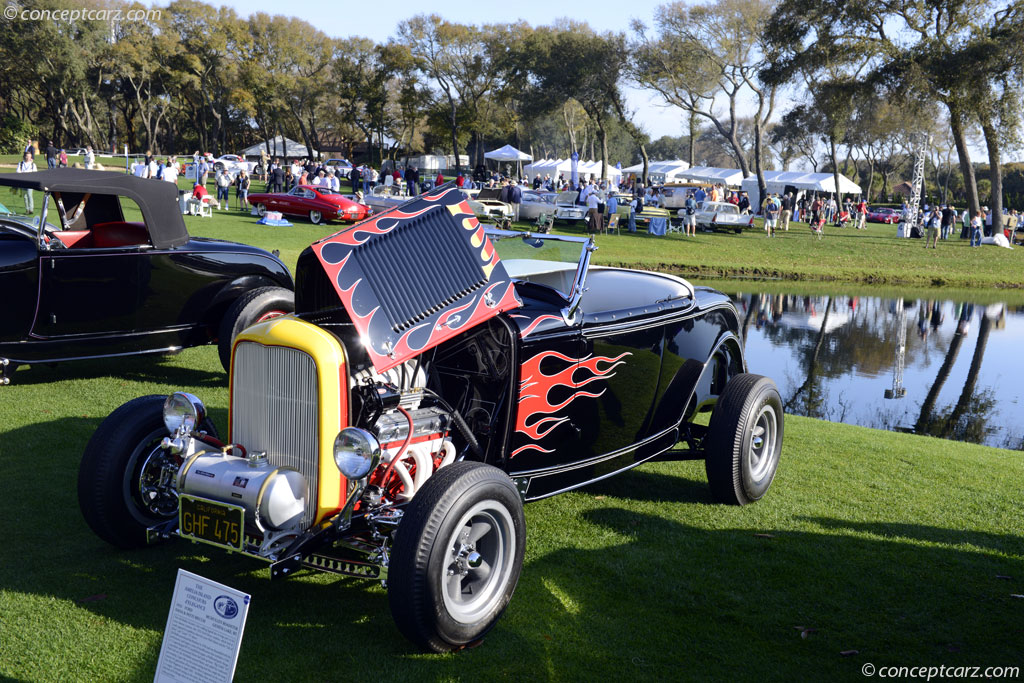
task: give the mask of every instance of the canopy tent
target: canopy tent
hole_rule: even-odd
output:
[[[547,175],[557,179],[559,174],[564,174],[566,178],[570,177],[572,163],[570,159],[542,159],[524,167],[524,173],[530,178]],[[578,173],[580,178],[587,179],[591,175],[599,179],[601,175],[601,161],[587,161],[579,160],[578,165]],[[607,176],[609,180],[618,184],[623,171],[609,164]]]
[[[271,157],[300,158],[309,156],[309,151],[306,146],[283,136],[278,136],[268,141],[257,143],[245,149],[241,152],[241,156],[248,157],[259,157],[262,151],[266,151]],[[316,155],[316,149],[312,152]]]
[[[832,173],[812,173],[797,171],[764,171],[764,178],[767,192],[782,194],[790,191],[795,197],[806,192],[812,192],[826,194],[832,194],[836,192],[834,177]],[[760,207],[757,175],[751,175],[742,181],[741,188],[749,194],[751,207]],[[859,185],[843,175],[839,175],[839,193],[859,195],[862,191]]]
[[[485,159],[513,162],[518,161],[533,161],[532,155],[520,151],[510,145],[506,145],[498,149],[487,152],[484,155]]]
[[[682,160],[669,160],[667,161],[658,161],[650,162],[648,170],[648,177],[651,181],[660,183],[671,182],[680,178],[682,172],[689,168],[689,164]],[[641,163],[622,169],[622,173],[626,175],[633,174],[639,177],[643,171],[643,164]]]
[[[739,187],[743,179],[743,175],[741,171],[737,169],[713,167],[700,166],[689,168],[679,174],[679,178],[699,182],[704,182],[714,184],[720,183],[728,187]]]

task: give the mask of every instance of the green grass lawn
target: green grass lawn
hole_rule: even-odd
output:
[[[271,584],[265,564],[178,541],[136,552],[118,552],[92,535],[79,514],[75,491],[81,449],[101,419],[123,401],[143,394],[190,390],[206,401],[217,424],[225,425],[228,395],[214,348],[206,347],[156,361],[133,359],[33,369],[0,393],[0,468],[8,481],[0,506],[8,541],[0,569],[0,677],[24,681],[151,681],[178,567],[253,594],[236,680],[632,680],[745,679],[792,680],[859,679],[862,664],[1021,665],[1022,619],[1024,586],[1024,509],[1018,504],[1024,459],[1010,451],[790,417],[777,481],[764,501],[740,509],[712,504],[700,462],[650,464],[590,488],[527,505],[528,543],[524,573],[507,614],[480,648],[442,657],[414,652],[393,627],[384,590],[378,584],[309,573]]]
[[[229,397],[214,347],[203,347],[165,358],[137,358],[21,369],[11,386],[0,388],[0,469],[7,477],[0,508],[8,541],[0,562],[0,678],[21,681],[151,681],[178,567],[253,594],[236,680],[242,681],[409,680],[861,680],[862,665],[1023,666],[1024,595],[1024,510],[1019,503],[1024,461],[1018,452],[788,416],[779,476],[765,500],[740,509],[712,504],[701,462],[650,464],[587,489],[527,505],[527,562],[512,604],[494,632],[476,649],[452,655],[426,655],[414,651],[393,626],[385,592],[378,584],[305,572],[288,581],[270,583],[265,564],[178,541],[136,552],[115,551],[90,533],[77,509],[76,480],[82,449],[101,420],[121,403],[141,395],[184,390],[200,395],[223,430]],[[1000,296],[987,286],[1020,286],[1024,250],[968,249],[959,239],[925,252],[919,240],[898,241],[889,226],[869,226],[868,231],[831,231],[822,242],[812,241],[804,224],[771,241],[758,232],[680,237],[598,236],[597,262],[666,267],[689,274],[771,273],[818,288],[873,281],[906,286],[945,283],[931,293]],[[216,212],[213,219],[186,217],[190,232],[278,249],[290,268],[307,244],[335,230],[296,219],[293,227],[263,227],[242,212]]]

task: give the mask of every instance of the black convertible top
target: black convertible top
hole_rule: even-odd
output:
[[[154,247],[161,249],[184,245],[188,242],[189,238],[178,204],[178,194],[176,185],[167,182],[138,178],[121,172],[78,169],[54,169],[28,173],[0,173],[0,186],[5,186],[53,192],[66,192],[80,195],[89,194],[124,196],[136,202],[142,213]]]

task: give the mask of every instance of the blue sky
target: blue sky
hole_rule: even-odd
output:
[[[241,17],[255,13],[284,14],[303,19],[333,37],[365,36],[381,43],[395,35],[398,22],[420,13],[436,13],[449,20],[469,24],[516,23],[521,19],[533,25],[547,25],[562,17],[584,20],[600,32],[611,30],[629,32],[631,20],[636,18],[651,26],[656,7],[669,1],[635,0],[629,2],[606,0],[589,0],[581,3],[555,2],[548,0],[473,0],[469,2],[412,2],[408,0],[344,0],[340,2],[314,2],[307,0],[295,0],[283,3],[278,0],[202,0],[210,4],[231,6]],[[654,139],[664,135],[681,135],[683,130],[683,115],[681,109],[661,107],[656,98],[643,91],[626,89],[627,100],[631,108],[637,112],[637,119]],[[154,6],[166,6],[166,2],[149,2]]]

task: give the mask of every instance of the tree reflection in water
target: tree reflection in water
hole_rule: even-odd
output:
[[[741,294],[734,297],[741,316],[741,334],[746,344],[749,370],[774,377],[778,383],[788,413],[1024,450],[1024,426],[1020,420],[1020,404],[1024,402],[1024,368],[1011,361],[1018,357],[1017,340],[1024,339],[1024,309],[1009,310],[1002,304],[986,306],[929,299],[905,300],[906,349],[903,382],[908,395],[889,401],[881,397],[891,385],[897,348],[899,301],[871,297]],[[974,324],[978,328],[970,364],[960,351]],[[943,353],[939,367],[933,348]]]

